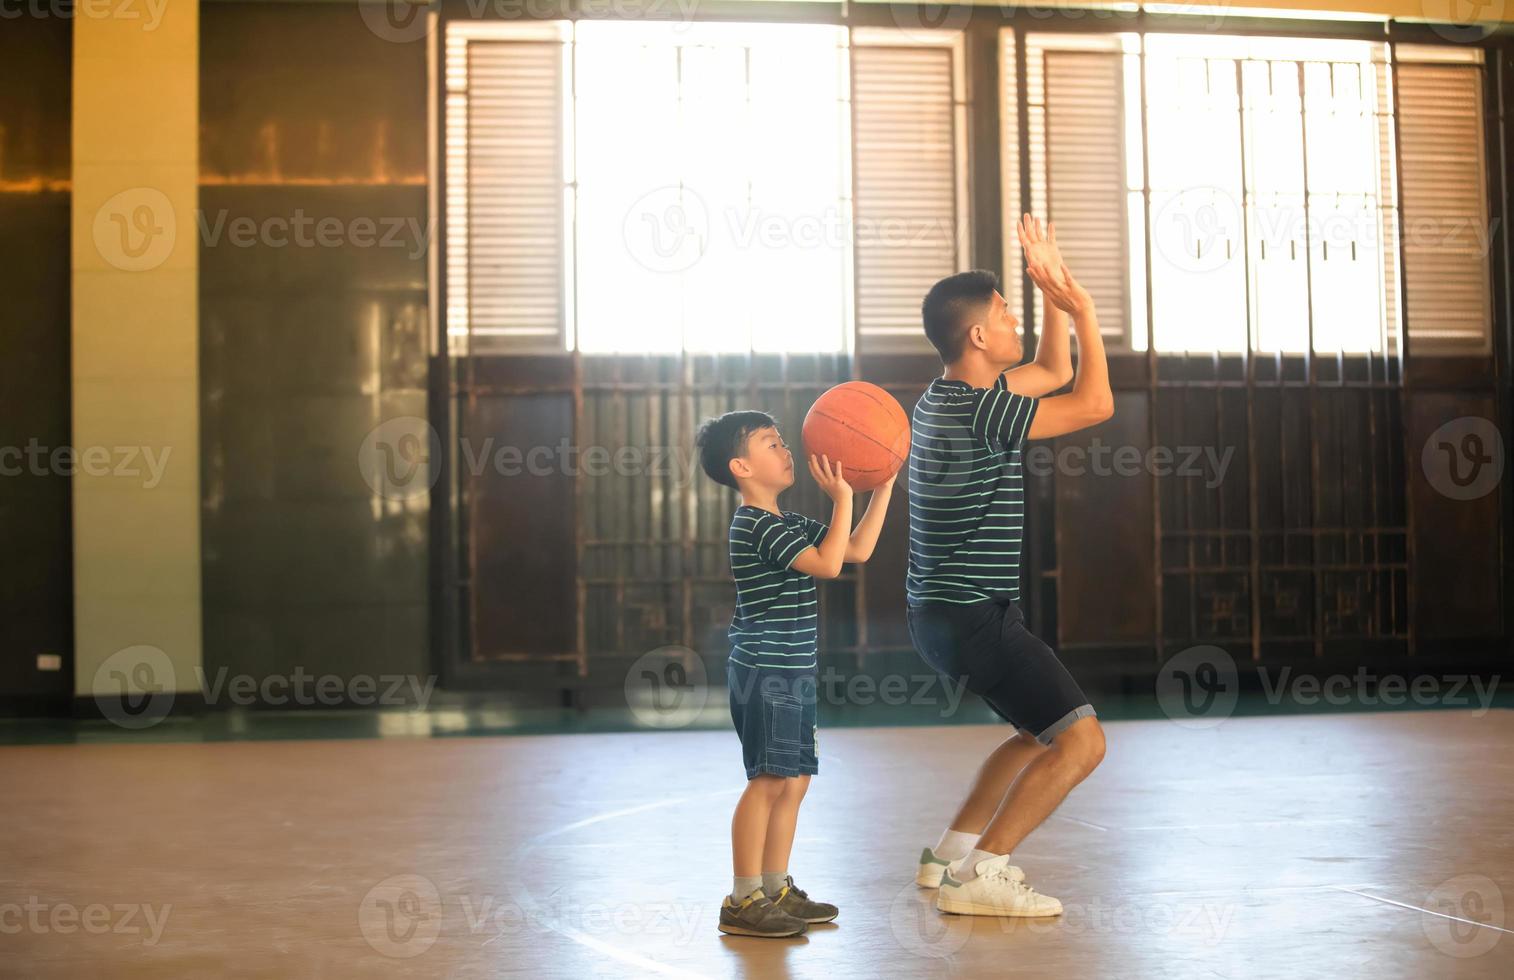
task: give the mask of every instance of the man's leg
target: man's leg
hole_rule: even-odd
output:
[[[972,787],[949,825],[951,831],[977,836],[982,834],[1003,803],[1010,786],[1031,761],[1047,751],[1047,747],[1038,742],[1031,734],[1022,730],[1003,741],[986,759],[981,766]]]
[[[1105,739],[1097,718],[1090,716],[1078,719],[1058,735],[1047,749],[1033,757],[1010,787],[996,813],[982,833],[977,849],[993,854],[1009,854],[1056,809],[1072,789],[1081,782],[1098,766],[1104,755]]]

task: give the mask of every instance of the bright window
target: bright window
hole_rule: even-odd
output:
[[[798,25],[671,25],[580,22],[576,29],[574,120],[577,179],[577,265],[575,273],[579,348],[586,351],[760,350],[765,351],[840,350],[849,331],[850,192],[846,162],[848,109],[845,34],[840,28]]]
[[[1388,329],[1385,291],[1384,202],[1385,141],[1379,110],[1387,101],[1380,90],[1382,45],[1367,42],[1149,35],[1145,57],[1151,196],[1153,335],[1158,350],[1303,351],[1308,347],[1312,322],[1314,350],[1357,352],[1382,351]],[[1140,131],[1129,132],[1126,153],[1141,154]],[[1248,337],[1247,295],[1254,334]]]

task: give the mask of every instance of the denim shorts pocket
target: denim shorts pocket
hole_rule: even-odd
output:
[[[765,695],[764,700],[768,713],[768,729],[769,741],[775,745],[798,746],[801,740],[802,706],[798,699],[785,695]]]

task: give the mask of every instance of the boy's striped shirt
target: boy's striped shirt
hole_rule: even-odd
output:
[[[730,658],[743,665],[791,670],[817,669],[818,608],[813,577],[790,569],[797,556],[810,546],[819,546],[828,530],[828,525],[786,510],[781,516],[757,507],[741,505],[733,515],[729,535],[730,563],[737,590],[736,607],[729,633],[733,648]]]
[[[1020,560],[1024,536],[1024,486],[1021,449],[1038,406],[1038,400],[1008,391],[1002,373],[992,388],[975,388],[960,380],[934,379],[912,412],[909,470],[910,546],[907,580],[907,600],[913,605],[929,602],[967,603],[991,600],[1018,601]]]

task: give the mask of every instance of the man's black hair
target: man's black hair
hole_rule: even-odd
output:
[[[999,286],[998,275],[984,270],[974,270],[960,273],[941,279],[932,286],[922,304],[922,317],[926,336],[937,350],[944,364],[952,363],[959,358],[964,348],[967,328],[985,304],[990,303]]]
[[[776,421],[770,414],[760,411],[734,411],[706,420],[700,425],[695,440],[702,468],[709,477],[722,485],[736,489],[737,484],[729,466],[731,459],[745,455],[747,440],[752,433],[767,427],[776,427]]]

